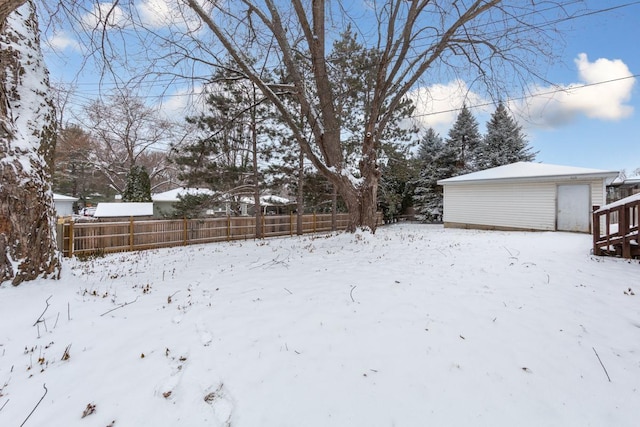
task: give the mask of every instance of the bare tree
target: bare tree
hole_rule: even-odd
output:
[[[171,124],[159,116],[158,112],[145,104],[142,99],[123,91],[110,97],[106,101],[96,100],[86,108],[87,119],[85,125],[96,144],[90,155],[89,161],[107,180],[112,188],[121,194],[124,189],[127,175],[133,166],[146,166],[152,183],[159,184],[167,177],[168,164],[164,150],[171,140]]]
[[[319,0],[240,0],[236,1],[184,0],[167,1],[167,15],[151,17],[140,8],[139,2],[122,0],[83,11],[93,14],[95,25],[87,27],[89,51],[98,52],[107,72],[115,73],[115,64],[127,66],[126,73],[135,81],[152,74],[179,79],[211,76],[214,68],[227,66],[221,59],[232,58],[237,72],[252,82],[277,109],[305,155],[339,192],[350,213],[350,231],[361,225],[375,229],[378,181],[380,177],[379,150],[383,136],[410,94],[424,81],[437,82],[444,78],[465,78],[474,83],[474,91],[482,86],[496,98],[505,98],[513,87],[522,89],[531,77],[541,80],[539,61],[550,56],[557,44],[553,37],[559,23],[565,20],[577,3],[485,0],[375,0],[356,10],[351,2]],[[336,62],[328,48],[342,30],[349,27],[354,29],[371,53],[371,77],[367,82],[361,128],[348,130],[341,120],[341,86],[332,81],[332,67]],[[345,155],[345,140],[359,139],[355,152]],[[116,33],[127,40],[126,48],[118,49]],[[300,122],[311,128],[313,138],[307,138]],[[276,85],[268,77],[279,73],[282,78]],[[129,42],[132,35],[139,36],[135,45]],[[121,81],[126,77],[114,74],[114,79]]]
[[[35,4],[31,1],[4,1],[0,3],[0,87],[0,282],[11,280],[14,285],[40,277],[58,277],[60,270],[60,256],[57,250],[55,234],[55,216],[50,181],[53,156],[56,138],[55,111],[50,93],[48,75],[41,52]]]
[[[525,61],[533,54],[548,55],[544,23],[540,25],[545,16],[536,2],[523,1],[508,5],[498,0],[439,1],[435,0],[390,0],[368,3],[366,9],[356,14],[350,12],[346,3],[320,0],[281,2],[275,0],[227,2],[217,2],[207,11],[199,0],[184,0],[234,59],[240,71],[257,86],[278,109],[292,131],[306,156],[323,175],[327,177],[340,193],[350,212],[350,231],[361,225],[375,229],[377,192],[380,173],[377,155],[381,136],[408,94],[428,71],[437,77],[440,70],[456,75],[465,72],[491,89],[501,89],[498,71],[507,67],[518,77],[536,70]],[[337,22],[344,25],[352,21],[355,28],[369,27],[367,40],[377,49],[377,59],[374,64],[375,78],[369,91],[364,123],[360,130],[359,163],[355,165],[347,163],[343,149],[343,135],[336,103],[336,90],[330,78],[326,48],[332,37],[331,24]],[[288,109],[277,89],[265,81],[245,58],[236,40],[239,34],[249,34],[285,68],[289,89],[299,104],[301,109]],[[311,126],[314,138],[311,144],[301,133],[296,116],[300,110]],[[355,22],[354,15],[367,16],[367,21]],[[297,60],[301,55],[306,61]]]

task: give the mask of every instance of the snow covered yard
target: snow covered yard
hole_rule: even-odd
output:
[[[380,228],[375,235],[364,233],[237,242],[112,255],[88,261],[65,260],[62,281],[39,280],[15,288],[6,283],[0,287],[0,426],[29,426],[409,426],[637,426],[640,419],[640,269],[639,262],[590,256],[591,237],[584,234],[491,232],[406,224]]]

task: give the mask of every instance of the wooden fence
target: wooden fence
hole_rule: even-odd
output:
[[[104,222],[66,222],[58,224],[58,242],[64,256],[67,257],[139,250],[195,244],[256,238],[255,229],[255,217],[221,217],[202,219],[146,220],[135,220]],[[272,237],[298,234],[296,214],[278,216],[262,216],[263,237]],[[332,231],[332,214],[304,214],[302,224],[302,234]],[[336,216],[336,230],[345,230],[348,224],[348,214],[339,212]],[[381,216],[378,221],[381,225]]]
[[[639,228],[638,224],[640,205],[640,199],[634,196],[621,200],[594,211],[593,216],[593,253],[596,255],[606,255],[617,256],[625,258],[640,258],[640,249]]]

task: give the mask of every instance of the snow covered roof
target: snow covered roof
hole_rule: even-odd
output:
[[[153,215],[153,202],[122,202],[120,203],[98,203],[94,216],[95,217],[118,217],[141,216],[149,216]]]
[[[596,211],[596,213],[599,212],[616,207],[624,205],[631,202],[640,201],[640,193],[636,193],[638,194],[635,194],[611,203],[601,207],[601,208]]]
[[[292,203],[289,199],[278,196],[272,195],[261,195],[260,198],[260,204],[264,206],[281,205],[286,205]],[[243,197],[240,202],[252,205],[254,204],[254,199],[250,197]]]
[[[69,201],[74,202],[79,200],[78,198],[70,196],[63,195],[55,193],[53,193],[53,200],[56,201]]]
[[[191,195],[197,195],[201,194],[214,195],[214,193],[212,190],[204,188],[189,188],[181,187],[161,193],[153,194],[151,199],[155,202],[175,202],[179,201],[179,196],[182,195],[183,196],[188,194]]]
[[[441,180],[437,182],[440,185],[488,181],[507,180],[529,180],[578,177],[583,178],[609,178],[612,180],[618,176],[618,171],[609,171],[594,169],[529,162],[518,162],[510,164]]]

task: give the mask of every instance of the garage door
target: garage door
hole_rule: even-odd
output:
[[[590,232],[591,202],[590,204],[590,185],[558,185],[557,190],[557,230],[563,231]]]

